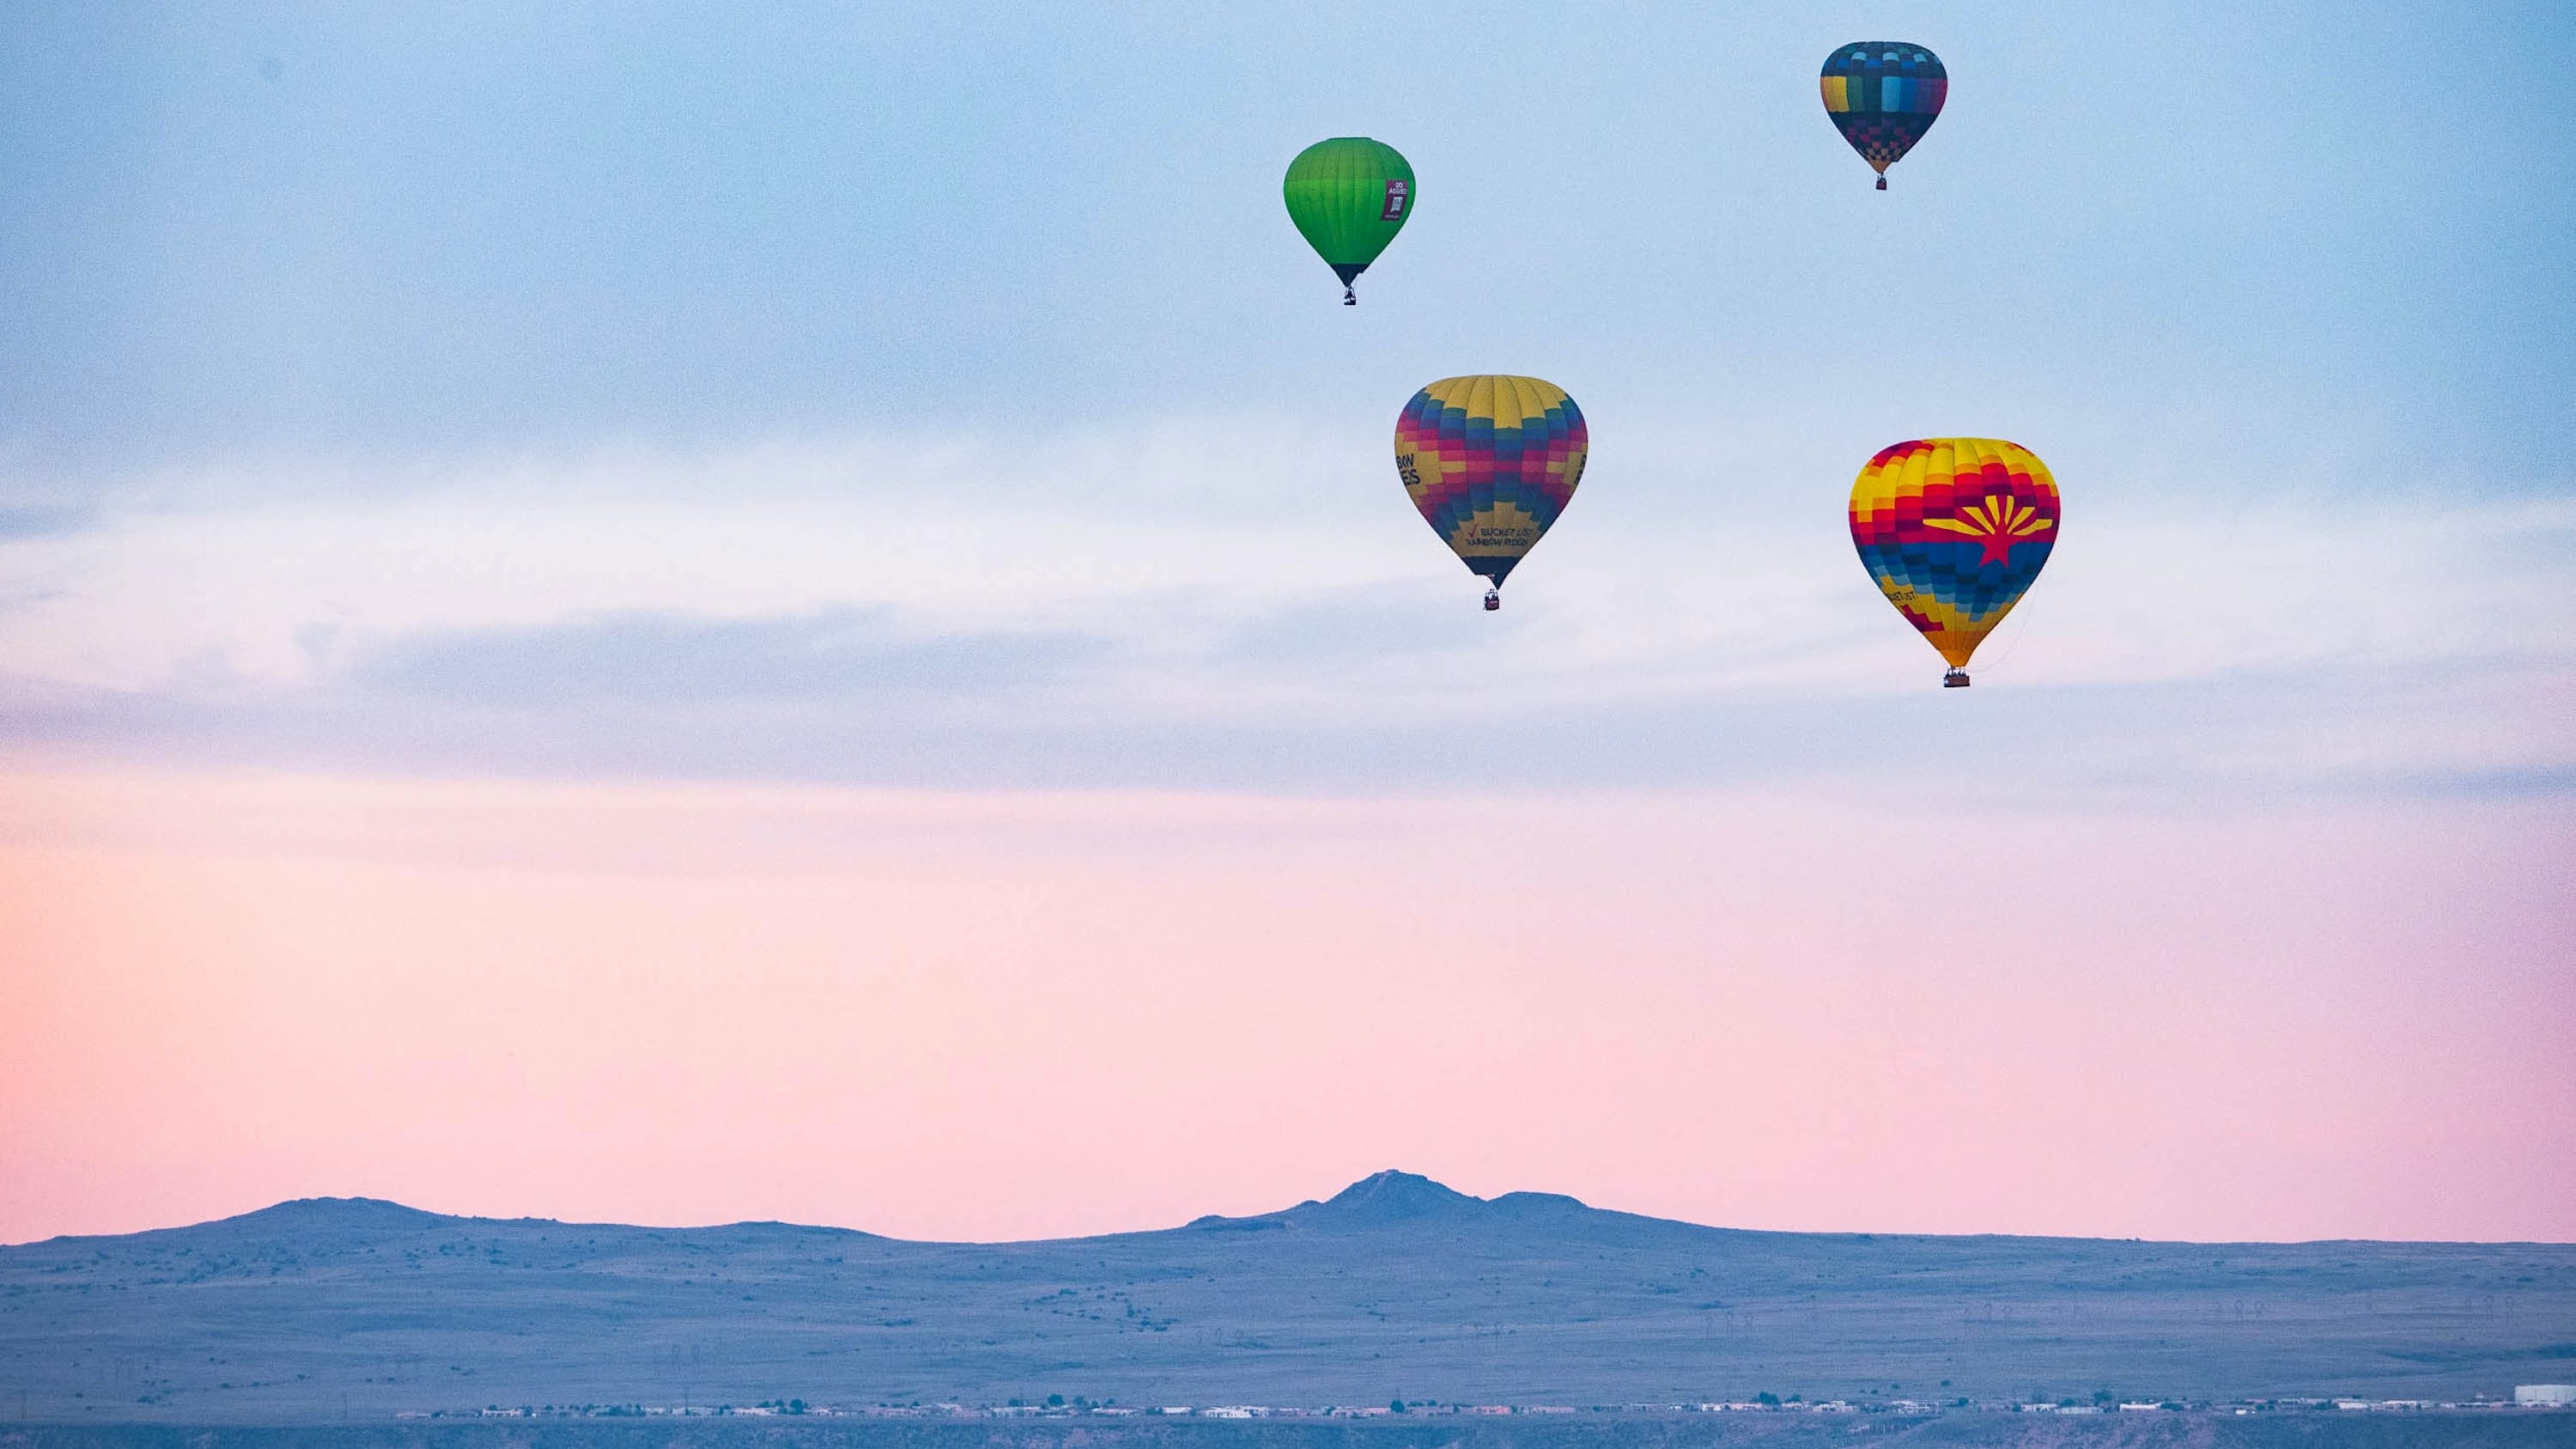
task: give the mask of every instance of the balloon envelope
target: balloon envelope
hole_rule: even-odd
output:
[[[1588,431],[1578,407],[1562,389],[1534,377],[1482,375],[1443,379],[1418,391],[1399,416],[1394,441],[1396,464],[1408,494],[1424,518],[1472,572],[1498,586],[1559,517],[1579,483],[1588,451]]]
[[[1926,47],[1911,42],[1865,41],[1839,46],[1825,61],[1820,79],[1825,107],[1848,144],[1881,174],[1882,189],[1886,168],[1905,155],[1929,128],[1945,103],[1947,80],[1941,61]]]
[[[2012,442],[1975,438],[1937,438],[1903,442],[1883,449],[1862,469],[1852,491],[1848,522],[1862,561],[1885,595],[1954,668],[1964,667],[1986,635],[2009,613],[2043,568],[2057,539],[2061,510],[2059,491],[2046,467],[2034,454]]]
[[[1415,190],[1413,172],[1403,156],[1389,146],[1367,137],[1327,139],[1305,149],[1291,162],[1282,187],[1287,210],[1298,229],[1346,286],[1383,252],[1412,212]]]

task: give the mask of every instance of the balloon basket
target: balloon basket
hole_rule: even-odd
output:
[[[1483,607],[1486,611],[1497,611],[1502,607],[1498,589],[1489,589],[1484,596]]]
[[[1943,688],[1960,688],[1969,687],[1971,683],[1969,674],[1963,669],[1953,668],[1946,672],[1943,681]]]
[[[1883,175],[1877,178],[1875,189],[1880,191],[1884,191],[1888,189],[1886,178]]]
[[[1343,305],[1348,306],[1357,306],[1355,291],[1350,288],[1346,287]]]

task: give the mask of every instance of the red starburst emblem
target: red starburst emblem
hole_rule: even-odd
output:
[[[1957,518],[1923,518],[1923,526],[1981,539],[1983,548],[1978,564],[1999,563],[2009,566],[2011,545],[2051,532],[2056,521],[2039,517],[2033,506],[2000,493],[1959,509]]]

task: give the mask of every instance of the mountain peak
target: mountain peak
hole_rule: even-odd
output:
[[[1319,1207],[1338,1218],[1383,1221],[1448,1215],[1483,1205],[1482,1199],[1459,1192],[1425,1176],[1389,1169],[1355,1181]]]
[[[389,1200],[360,1196],[340,1197],[320,1196],[285,1200],[268,1207],[237,1215],[237,1219],[291,1220],[296,1219],[386,1220],[415,1221],[439,1216]]]
[[[1203,1230],[1244,1231],[1298,1227],[1330,1231],[1373,1228],[1423,1222],[1463,1222],[1482,1215],[1491,1204],[1420,1175],[1391,1169],[1365,1176],[1325,1201],[1306,1200],[1291,1208],[1242,1219],[1210,1215],[1188,1225]]]

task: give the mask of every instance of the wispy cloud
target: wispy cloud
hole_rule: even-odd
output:
[[[362,691],[474,704],[543,707],[604,702],[680,706],[709,700],[901,700],[909,696],[1009,696],[1056,683],[1103,652],[1103,641],[1074,633],[934,633],[913,638],[892,627],[884,610],[837,609],[819,614],[770,619],[712,620],[661,614],[623,614],[559,626],[429,635],[406,639],[355,660],[342,676]]]
[[[1597,470],[1497,614],[1410,512],[1375,449],[1276,418],[1258,428],[1280,445],[1246,455],[1240,419],[1003,444],[973,439],[855,439],[693,455],[626,454],[364,478],[209,472],[132,489],[79,530],[0,537],[0,567],[23,591],[0,615],[0,702],[17,743],[297,761],[389,756],[444,767],[809,774],[888,780],[1212,784],[1381,789],[1483,770],[1580,785],[1789,775],[1854,780],[1950,768],[1982,730],[2049,745],[2015,774],[2054,786],[2424,788],[2445,780],[2554,791],[2572,758],[2559,720],[2576,683],[2576,615],[2555,570],[2576,536],[2576,504],[2522,496],[2352,499],[2108,470],[2070,478],[2067,539],[2023,610],[1988,644],[1967,698],[1931,690],[1939,664],[1872,591],[1842,535],[1840,464],[1783,447],[1774,483],[1711,498],[1702,459],[1652,437]]]
[[[68,505],[0,505],[0,539],[9,539],[46,536],[74,531],[84,526],[89,520],[88,510]]]

